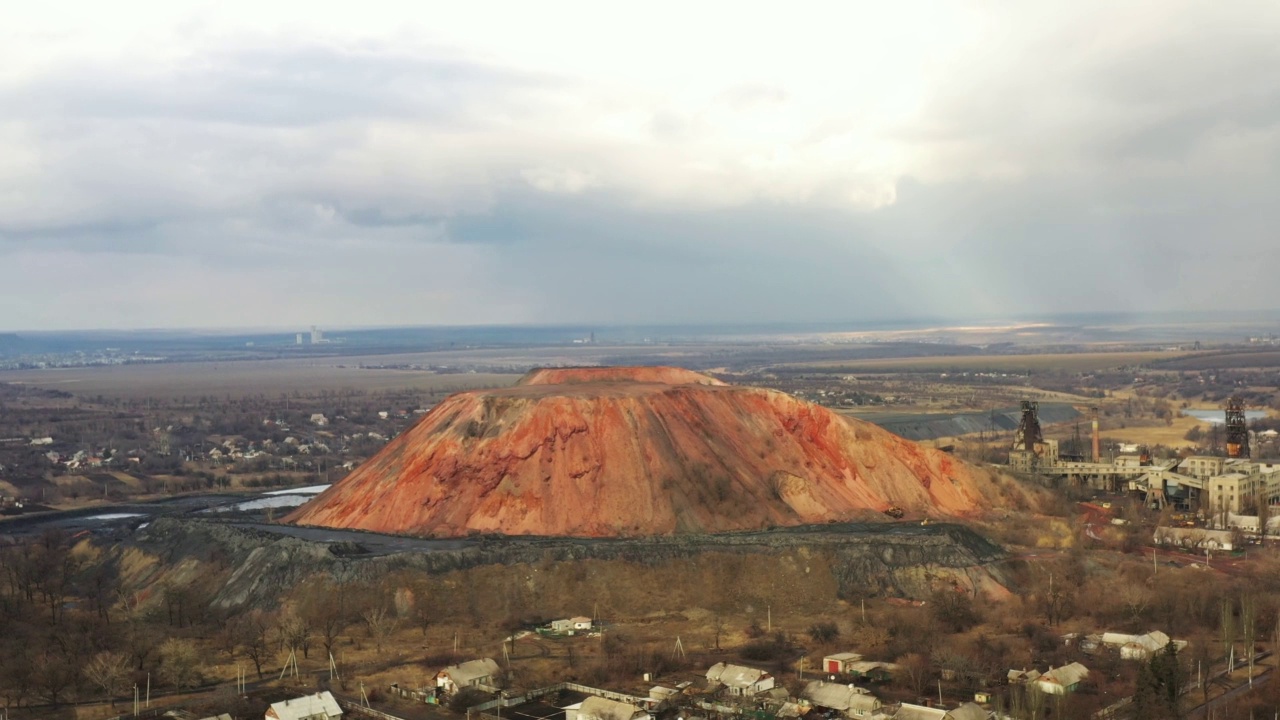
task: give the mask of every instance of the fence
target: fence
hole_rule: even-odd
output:
[[[405,720],[402,718],[372,709],[351,701],[340,698],[336,698],[340,707],[354,715],[360,715],[378,720]]]

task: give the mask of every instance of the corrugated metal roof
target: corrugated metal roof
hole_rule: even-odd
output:
[[[592,696],[583,701],[578,710],[578,719],[583,720],[632,720],[638,716],[647,717],[647,712],[636,706],[600,697]]]
[[[337,702],[329,691],[324,692],[274,703],[270,707],[270,711],[280,720],[311,720],[315,718],[334,718],[341,717],[343,713]]]
[[[720,662],[708,670],[706,676],[709,680],[721,682],[724,686],[743,688],[752,686],[769,673],[754,668]]]
[[[448,676],[454,683],[460,686],[466,686],[478,680],[495,675],[499,670],[498,664],[490,658],[469,661],[458,665],[445,667],[440,673]]]

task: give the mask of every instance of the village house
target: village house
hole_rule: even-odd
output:
[[[579,616],[571,618],[552,621],[551,628],[552,632],[560,633],[573,634],[577,632],[590,631],[593,626],[593,622],[591,618]]]
[[[1089,675],[1089,671],[1082,663],[1075,662],[1056,668],[1051,668],[1034,680],[1034,685],[1044,693],[1055,695],[1064,695],[1070,692],[1074,692],[1078,689],[1079,685]]]
[[[897,711],[893,716],[896,720],[954,720],[954,716],[950,714],[947,710],[939,708],[934,708],[902,702]]]
[[[1039,679],[1040,675],[1039,671],[1034,669],[1029,670],[1025,669],[1019,670],[1012,669],[1007,672],[1006,679],[1009,685],[1018,684],[1025,684]]]
[[[1172,642],[1176,650],[1181,650],[1187,645],[1186,641],[1171,641],[1168,635],[1160,631],[1153,631],[1134,637],[1131,641],[1124,644],[1119,648],[1122,659],[1131,660],[1146,661],[1159,652]]]
[[[860,654],[851,652],[843,652],[824,657],[822,666],[824,673],[840,675],[849,673],[853,664],[861,661],[862,657]]]
[[[499,673],[499,666],[493,659],[485,658],[462,663],[442,669],[436,676],[436,684],[438,688],[449,694],[453,694],[464,688],[484,686],[493,686],[494,678]]]
[[[776,680],[768,673],[754,668],[720,662],[711,667],[706,674],[706,678],[712,683],[724,686],[732,696],[753,696],[773,688]]]
[[[649,720],[649,713],[643,709],[634,705],[601,697],[592,696],[587,698],[577,705],[566,708],[565,720]]]
[[[987,720],[992,715],[986,709],[973,702],[969,702],[949,711],[949,717],[953,720]]]
[[[1139,635],[1109,632],[1103,633],[1097,644],[1119,650],[1121,659],[1143,661],[1148,660],[1151,656],[1165,648],[1171,641],[1168,635],[1158,630]],[[1182,640],[1172,640],[1175,648],[1179,651],[1186,647],[1187,642]]]
[[[881,701],[864,689],[851,685],[814,681],[809,683],[801,693],[801,698],[814,706],[838,711],[850,718],[859,718],[868,717],[880,710],[882,706]]]
[[[326,691],[315,694],[273,703],[265,713],[265,720],[337,720],[341,718],[343,713],[336,700],[330,692]]]
[[[318,426],[327,426],[329,422],[325,415],[321,413],[315,413],[310,416],[310,422]]]

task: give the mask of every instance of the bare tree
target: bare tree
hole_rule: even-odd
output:
[[[921,653],[911,653],[898,659],[897,663],[908,686],[916,695],[922,694],[932,675],[932,668],[928,658]]]
[[[114,707],[114,699],[129,670],[129,658],[122,654],[110,651],[103,651],[94,655],[83,668],[82,672],[91,682],[100,687],[106,695],[112,707]]]
[[[254,662],[255,668],[258,678],[262,680],[262,663],[270,658],[270,647],[268,637],[271,629],[276,623],[274,614],[258,610],[254,610],[234,621],[235,632],[239,645],[247,657]]]
[[[370,637],[374,642],[377,652],[381,653],[384,641],[393,634],[398,624],[398,619],[390,613],[383,607],[377,607],[365,611],[361,616],[368,629]]]
[[[1229,598],[1223,598],[1221,604],[1220,629],[1220,636],[1223,646],[1223,653],[1228,662],[1230,662],[1231,652],[1236,636],[1236,629],[1233,605]]]
[[[1119,598],[1128,614],[1131,622],[1135,623],[1140,621],[1150,604],[1151,600],[1151,594],[1148,588],[1136,582],[1132,581],[1121,585],[1119,592]]]
[[[0,645],[0,694],[5,702],[5,708],[20,706],[30,695],[34,686],[34,672],[28,647],[17,641]]]
[[[34,685],[40,697],[55,706],[61,703],[64,693],[75,684],[78,673],[78,668],[69,655],[52,644],[35,656],[34,671],[33,670]]]
[[[161,679],[180,689],[187,689],[199,683],[201,675],[201,662],[194,644],[190,640],[179,638],[169,638],[159,648],[160,663],[159,672]]]
[[[1240,622],[1242,635],[1249,662],[1251,683],[1252,681],[1253,663],[1257,638],[1256,615],[1256,600],[1251,594],[1244,594],[1240,600]]]
[[[281,615],[278,630],[282,643],[286,647],[292,652],[302,650],[304,658],[308,657],[311,640],[312,629],[306,618],[291,610]]]
[[[308,589],[297,609],[298,613],[318,635],[327,655],[331,654],[339,636],[346,628],[350,619],[344,608],[343,588],[325,579]]]

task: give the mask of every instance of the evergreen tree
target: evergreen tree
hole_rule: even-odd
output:
[[[1179,662],[1175,645],[1170,641],[1163,650],[1153,655],[1149,662],[1141,668],[1134,698],[1134,720],[1147,720],[1176,719],[1182,717],[1180,702],[1185,683],[1184,673]]]

